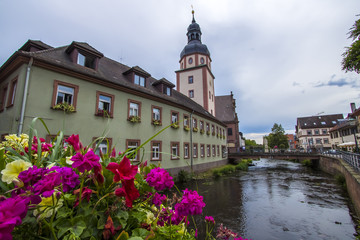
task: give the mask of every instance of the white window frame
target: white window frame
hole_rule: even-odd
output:
[[[56,100],[55,104],[63,103],[66,102],[71,105],[73,105],[75,93],[75,89],[73,87],[69,87],[64,85],[58,84],[57,89]],[[62,98],[62,102],[58,101],[59,95],[59,93],[65,95]],[[70,102],[66,101],[66,96],[70,96],[69,95],[71,96],[71,100]],[[73,91],[68,91],[71,89]],[[64,89],[61,89],[62,88]]]
[[[98,111],[99,110],[106,110],[108,112],[112,111],[111,110],[111,101],[112,101],[111,97],[100,94],[99,97]],[[104,108],[104,105],[105,107],[107,103],[107,109]],[[107,99],[104,99],[105,98]]]
[[[139,116],[139,105],[138,103],[130,102],[129,105],[129,116]]]
[[[161,149],[160,151],[161,146],[159,142],[154,142],[156,143],[152,143],[152,151],[151,160],[160,160],[160,153]]]
[[[145,87],[145,78],[139,75],[135,74],[134,77],[134,84],[144,87]]]

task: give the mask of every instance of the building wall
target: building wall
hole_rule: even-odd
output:
[[[330,149],[331,147],[330,137],[329,132],[330,128],[309,128],[305,129],[299,129],[297,135],[298,140],[299,138],[299,144],[300,148],[302,148],[306,150],[310,148],[317,148]],[[317,143],[315,139],[321,139],[321,143]],[[311,131],[311,134],[308,134],[308,131]],[[319,133],[315,132],[319,130]],[[326,130],[326,133],[322,132]],[[312,145],[311,142],[311,138],[312,140]]]
[[[27,65],[23,64],[25,65],[20,66],[17,70],[10,74],[5,80],[0,82],[0,97],[2,97],[4,87],[7,86],[7,89],[4,108],[2,112],[0,112],[0,134],[13,133],[17,132],[20,116],[21,108],[23,97],[24,89],[24,85],[26,73],[26,69]],[[8,100],[11,88],[11,81],[17,78],[17,88],[16,86],[14,105],[10,107],[7,107]]]
[[[61,130],[67,135],[74,134],[80,134],[80,138],[84,145],[90,144],[94,137],[98,137],[105,136],[112,139],[112,146],[115,146],[117,151],[123,152],[126,147],[126,139],[139,139],[143,143],[154,135],[163,128],[171,124],[171,111],[179,112],[180,122],[184,119],[184,114],[190,116],[191,113],[179,107],[173,106],[150,99],[143,96],[139,96],[76,78],[60,73],[33,66],[32,68],[25,117],[25,122],[23,132],[28,133],[29,127],[31,122],[34,117],[40,117],[44,119],[50,132],[55,135]],[[223,157],[221,153],[222,146],[226,146],[226,139],[215,136],[194,132],[185,131],[180,123],[180,129],[169,128],[152,140],[162,141],[162,156],[161,165],[165,168],[171,168],[184,167],[189,165],[190,159],[184,159],[184,143],[190,143],[190,136],[192,136],[193,143],[197,144],[198,150],[198,157],[193,159],[194,164],[204,164],[210,162],[223,161],[227,157]],[[67,114],[60,110],[53,110],[51,107],[53,92],[54,80],[70,83],[78,86],[79,89],[77,101],[76,112]],[[113,118],[106,118],[95,116],[96,102],[96,91],[101,91],[115,96]],[[128,104],[129,99],[141,102],[141,123],[132,123],[127,120]],[[151,106],[159,106],[162,110],[162,126],[155,126],[151,124],[152,117]],[[170,142],[180,142],[180,160],[171,160],[170,154],[171,150]],[[207,122],[213,124],[221,129],[225,129],[225,127],[204,117],[194,114],[199,126],[199,121],[203,119],[205,127]],[[216,150],[218,145],[220,151],[213,156],[208,157],[206,153],[206,145],[214,146]],[[155,161],[150,161],[151,147],[148,143],[141,152],[144,153],[144,160],[155,163]],[[1,127],[1,134],[6,133],[16,133],[17,124],[14,122],[10,128],[5,127]],[[36,126],[39,136],[45,138],[47,134],[42,124],[39,121]],[[9,79],[19,74],[19,80],[25,78],[24,69],[21,69],[10,76]],[[200,158],[200,148],[201,144],[205,144],[205,156]],[[7,119],[15,119],[17,115],[8,113]],[[3,117],[5,113],[4,111],[0,116],[2,126],[5,121]],[[20,103],[18,96],[19,91],[15,102]]]

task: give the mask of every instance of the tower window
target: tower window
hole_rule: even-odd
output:
[[[193,83],[193,76],[189,76],[188,79],[188,83],[191,84]]]
[[[200,63],[203,64],[204,64],[205,61],[203,57],[200,58]]]
[[[188,61],[189,64],[192,64],[193,63],[193,59],[190,57]]]
[[[194,98],[194,90],[189,90],[189,98]]]

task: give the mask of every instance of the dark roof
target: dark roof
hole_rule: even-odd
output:
[[[162,79],[156,81],[151,85],[156,86],[160,84],[163,84],[168,86],[172,88],[176,86],[175,85],[166,79],[164,78],[160,78]]]
[[[236,113],[235,104],[235,100],[233,99],[233,95],[226,95],[224,96],[215,96],[215,111],[216,117],[220,120],[224,122],[232,122],[232,121],[236,122],[238,121]]]
[[[66,50],[67,53],[69,53],[75,48],[83,50],[101,58],[101,57],[105,56],[103,54],[88,44],[89,43],[83,42],[79,42],[73,41],[68,47]]]
[[[181,93],[173,89],[171,97],[159,91],[155,86],[151,85],[155,82],[160,81],[166,82],[163,80],[158,80],[152,77],[144,70],[137,66],[132,68],[121,63],[115,61],[106,57],[99,58],[98,68],[96,70],[82,66],[72,62],[68,52],[67,52],[70,46],[80,45],[100,55],[101,53],[86,43],[73,42],[71,45],[43,50],[34,52],[17,51],[0,67],[0,74],[6,71],[7,66],[19,56],[31,57],[35,60],[34,65],[38,62],[42,62],[74,72],[88,77],[95,78],[100,84],[101,82],[115,84],[121,86],[127,89],[131,92],[135,92],[144,94],[161,99],[166,102],[172,103],[172,104],[184,107],[190,111],[193,110],[201,115],[224,125],[221,121],[213,116],[200,105]],[[131,70],[138,71],[148,74],[147,82],[147,86],[143,87],[133,84],[125,73]]]
[[[38,50],[43,50],[53,48],[53,47],[46,44],[39,40],[29,40],[18,50],[25,51],[30,51],[32,47],[36,48]]]
[[[317,128],[331,128],[335,126],[338,122],[339,119],[343,119],[343,114],[334,114],[330,115],[323,115],[317,116],[303,117],[297,118],[297,127],[302,129]]]

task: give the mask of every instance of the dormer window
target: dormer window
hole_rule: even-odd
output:
[[[134,84],[144,87],[145,87],[145,78],[141,76],[135,74],[134,77]]]
[[[78,53],[77,65],[78,64],[84,66],[85,66],[85,56],[80,53]]]
[[[171,88],[166,86],[164,86],[164,94],[169,95],[167,96],[171,96]]]
[[[77,64],[81,65],[82,66],[94,69],[94,58],[87,56],[84,55],[80,53],[78,53]]]

